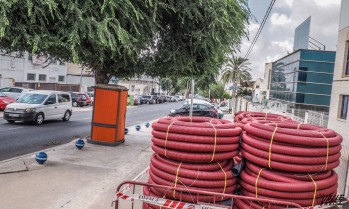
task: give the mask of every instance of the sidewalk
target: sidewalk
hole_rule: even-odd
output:
[[[118,184],[125,180],[131,180],[148,166],[150,157],[153,153],[150,147],[151,143],[151,128],[146,128],[142,123],[142,128],[138,133],[134,127],[129,127],[129,133],[126,137],[125,143],[115,147],[103,146],[86,143],[82,150],[78,150],[75,146],[75,141],[70,143],[46,150],[45,150],[48,155],[48,160],[43,166],[36,163],[34,154],[24,156],[14,159],[0,162],[0,208],[13,209],[23,208],[30,209],[57,209],[62,208],[81,209],[112,208],[111,203],[115,198],[115,190]]]

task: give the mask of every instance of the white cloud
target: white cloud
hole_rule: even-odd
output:
[[[332,4],[335,5],[339,5],[341,2],[341,0],[314,0],[315,3],[320,6],[324,7]]]
[[[295,0],[285,0],[285,3],[289,6],[291,7],[293,5],[293,1]]]
[[[283,14],[273,13],[271,16],[270,20],[273,25],[283,25],[287,24],[291,22],[291,18],[290,20],[286,15]]]
[[[291,41],[287,40],[283,41],[271,41],[271,45],[275,47],[276,46],[277,46],[283,49],[284,50],[288,51],[292,51],[293,47],[293,43]]]
[[[338,28],[340,8],[340,0],[308,0],[304,1],[300,0],[278,0],[275,4],[267,22],[266,23],[252,51],[248,57],[250,61],[254,79],[263,76],[265,63],[275,61],[285,56],[293,50],[293,43],[294,31],[297,26],[310,16],[312,17],[311,21],[310,36],[326,45],[326,50],[336,50],[336,45],[338,33]],[[245,56],[259,26],[258,24],[254,23],[249,28],[249,39],[244,39],[241,46],[241,52],[238,56]],[[261,3],[251,5],[252,15],[254,11],[265,14],[266,10],[266,7],[262,7],[262,3],[269,5],[270,1],[260,1]],[[258,19],[259,24],[262,20],[263,16]],[[264,8],[262,12],[261,8]]]

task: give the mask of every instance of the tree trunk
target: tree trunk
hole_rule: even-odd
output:
[[[237,111],[237,84],[235,80],[233,83],[233,96],[232,94],[233,100],[233,105],[234,105],[233,109],[233,113],[236,113]]]
[[[95,69],[95,80],[96,84],[108,84],[110,79],[108,75],[107,74],[103,72],[103,70],[101,66],[97,66],[93,69]]]

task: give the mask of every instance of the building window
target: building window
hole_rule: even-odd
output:
[[[39,74],[39,81],[46,81],[46,75],[44,74]]]
[[[259,87],[259,85],[256,85],[256,89],[260,88]]]
[[[347,119],[348,105],[349,99],[349,95],[342,95],[341,101],[340,116],[339,115],[340,119],[344,119],[345,120]]]
[[[299,67],[298,77],[298,81],[305,82],[307,81],[307,68],[305,67]]]
[[[131,92],[135,91],[135,85],[132,85],[131,88]]]
[[[65,80],[65,76],[58,76],[58,81],[60,82],[64,82]]]
[[[348,75],[349,77],[349,40],[346,45],[347,45],[347,59],[344,61],[346,61],[345,64],[345,75]]]
[[[35,75],[37,74],[33,74],[29,73],[27,75],[27,80],[30,81],[35,81]]]

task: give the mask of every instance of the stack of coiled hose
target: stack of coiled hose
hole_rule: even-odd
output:
[[[152,124],[153,131],[152,148],[155,153],[151,159],[149,178],[149,183],[180,188],[185,188],[225,194],[232,194],[237,187],[237,179],[232,175],[233,159],[239,152],[239,142],[242,129],[228,120],[205,118],[207,117],[176,117],[174,118],[163,118]],[[198,196],[189,192],[181,192],[153,187],[150,188],[144,187],[144,194],[159,197],[194,203],[201,202],[213,202],[222,201],[228,198],[223,196],[217,197],[206,195],[202,195]],[[159,208],[161,207],[149,204],[143,204],[143,208]]]
[[[239,127],[244,128],[244,125],[248,124],[254,121],[258,121],[261,123],[281,122],[289,122],[293,121],[294,123],[298,123],[297,122],[292,120],[292,119],[285,116],[280,115],[276,114],[267,113],[255,112],[248,112],[240,111],[234,115],[234,121]]]
[[[246,160],[246,168],[240,175],[240,183],[242,194],[247,196],[281,200],[296,203],[305,207],[320,204],[321,198],[327,195],[336,195],[338,177],[334,170],[339,164],[342,137],[332,130],[311,125],[282,122],[264,123],[256,121],[245,125],[242,135],[241,150],[242,155]],[[235,208],[262,208],[266,206],[260,203],[240,200],[234,200]],[[275,205],[270,208],[283,208],[286,206],[279,206]]]

